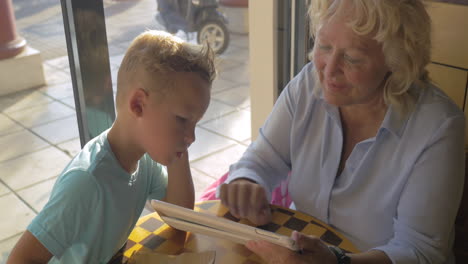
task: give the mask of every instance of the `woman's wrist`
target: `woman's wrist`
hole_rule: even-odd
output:
[[[338,247],[334,246],[328,246],[328,247],[332,253],[336,256],[337,264],[350,264],[351,262],[351,258],[345,254],[345,252]]]
[[[242,181],[247,181],[255,184],[259,184],[257,182],[249,178],[246,178],[242,177],[240,178],[236,178],[236,179],[231,181],[231,182]]]

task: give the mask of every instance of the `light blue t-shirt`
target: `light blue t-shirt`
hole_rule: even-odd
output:
[[[28,227],[28,229],[54,256],[49,263],[106,263],[123,246],[141,214],[147,199],[162,199],[165,195],[167,183],[167,173],[163,166],[155,162],[146,154],[139,161],[137,170],[131,175],[121,167],[111,149],[107,139],[107,130],[86,144],[82,150],[67,166],[57,180],[53,188],[49,201]]]
[[[329,104],[319,96],[314,95],[313,65],[309,63],[286,87],[277,101],[272,112],[261,129],[259,137],[249,147],[239,162],[231,166],[228,182],[241,177],[247,177],[263,185],[269,193],[291,171],[288,190],[297,210],[310,214],[335,227],[362,251],[377,249],[384,251],[394,263],[451,263],[454,223],[463,189],[464,177],[464,114],[441,90],[432,85],[420,90],[414,110],[404,119],[390,106],[375,137],[370,138],[356,144],[349,157],[341,174],[337,175],[343,147],[343,130],[338,107]]]

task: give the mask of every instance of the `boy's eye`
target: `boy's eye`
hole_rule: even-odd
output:
[[[181,116],[176,116],[177,121],[182,122],[186,122],[187,120],[187,119]]]

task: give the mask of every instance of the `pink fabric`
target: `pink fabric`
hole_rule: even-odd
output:
[[[288,182],[290,174],[289,174],[287,179],[281,182],[279,186],[273,190],[272,195],[271,204],[277,205],[285,207],[289,207],[292,201],[289,195],[288,190]],[[226,181],[228,173],[226,173],[209,186],[205,190],[199,200],[201,201],[214,200],[218,199],[216,196],[216,191],[217,187]]]
[[[226,173],[205,189],[202,195],[199,200],[200,201],[214,200],[218,199],[216,196],[216,191],[217,187],[226,181],[228,174],[229,173]]]
[[[288,183],[290,175],[290,173],[289,172],[287,179],[281,182],[279,186],[274,189],[272,193],[271,204],[282,206],[287,208],[291,205],[292,201],[288,191]]]

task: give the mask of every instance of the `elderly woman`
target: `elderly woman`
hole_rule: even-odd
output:
[[[235,216],[248,219],[257,224],[265,224],[271,219],[268,203],[272,189],[291,172],[288,188],[296,209],[314,216],[334,227],[351,240],[362,253],[345,254],[329,248],[316,237],[293,233],[293,237],[303,249],[302,255],[263,241],[252,241],[246,245],[269,263],[351,263],[433,263],[453,263],[454,221],[462,193],[464,170],[464,114],[440,89],[430,83],[425,67],[430,61],[430,19],[421,0],[313,0],[308,13],[311,19],[311,32],[315,39],[312,60],[287,86],[279,97],[258,138],[248,149],[239,162],[231,166],[228,181],[220,187],[220,198]]]

